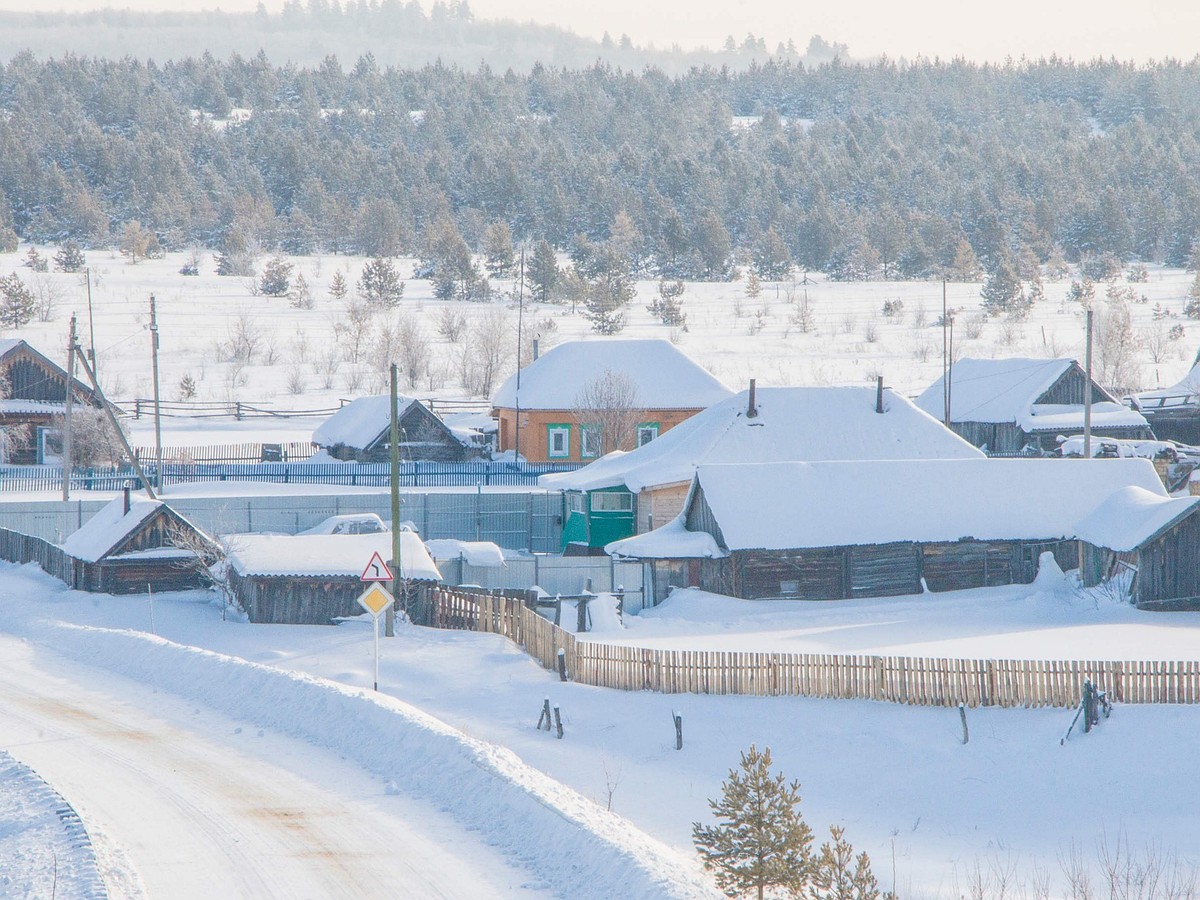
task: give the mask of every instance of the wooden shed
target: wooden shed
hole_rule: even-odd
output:
[[[698,468],[684,513],[663,528],[608,545],[609,553],[644,561],[644,589],[653,604],[661,601],[673,586],[691,586],[742,598],[834,599],[890,596],[1032,582],[1041,553],[1052,552],[1063,569],[1077,566],[1076,524],[1121,487],[1132,484],[1160,498],[1167,497],[1151,463],[1140,459],[1096,461],[966,459],[705,466]]]
[[[1093,435],[1133,439],[1151,439],[1155,436],[1142,414],[1121,404],[1071,359],[965,359],[954,363],[950,372],[950,427],[970,443],[994,453],[1013,454],[1031,446],[1041,451],[1055,451],[1059,437],[1083,433],[1084,403],[1091,392]],[[945,381],[941,377],[916,400],[917,405],[941,421],[945,413]]]
[[[1135,487],[1127,487],[1113,494],[1079,525],[1079,536],[1083,544],[1081,577],[1086,587],[1109,583],[1126,592],[1140,608],[1200,610],[1200,497],[1167,498]]]
[[[360,615],[364,612],[357,600],[367,586],[359,578],[376,552],[392,566],[392,533],[290,535],[235,535],[226,539],[231,588],[252,623],[333,625],[335,619]],[[420,601],[420,592],[441,581],[441,575],[416,532],[405,531],[401,533],[401,574],[408,584],[409,602]]]
[[[128,491],[104,507],[62,543],[61,548],[69,559],[70,573],[68,585],[78,590],[116,594],[176,591],[207,587],[206,565],[215,559],[216,546],[211,539],[162,501],[130,496]]]
[[[0,371],[8,380],[8,395],[0,398],[0,426],[16,430],[16,440],[11,442],[4,462],[21,465],[45,463],[42,452],[48,437],[52,446],[56,445],[59,423],[64,413],[69,376],[67,371],[22,339],[0,340]],[[71,379],[73,403],[101,409],[103,403],[92,387],[77,379]]]
[[[390,398],[385,395],[359,398],[345,405],[317,428],[313,435],[313,443],[336,459],[360,462],[386,462],[390,456]],[[470,435],[458,435],[419,400],[403,397],[398,399],[398,414],[400,458],[405,461],[459,462],[480,456],[479,442],[472,440]]]

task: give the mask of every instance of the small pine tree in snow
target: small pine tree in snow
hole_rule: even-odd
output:
[[[881,896],[876,879],[871,870],[869,856],[864,852],[855,856],[853,847],[844,837],[844,829],[831,825],[830,830],[832,840],[823,844],[814,862],[812,876],[804,896],[806,900],[880,900]]]
[[[799,813],[799,782],[788,783],[782,774],[771,773],[771,749],[765,748],[761,753],[752,744],[749,751],[742,753],[740,767],[731,771],[722,786],[722,798],[708,802],[719,823],[707,827],[698,822],[693,824],[693,839],[705,867],[714,873],[719,886],[727,895],[737,897],[753,891],[762,900],[767,887],[779,887],[801,897],[812,870],[811,843],[813,835]]]
[[[54,256],[55,266],[58,271],[65,273],[79,273],[86,265],[86,259],[79,245],[72,241],[67,241]]]
[[[750,271],[745,288],[745,295],[751,299],[755,299],[760,295],[762,290],[760,279],[756,271]]]
[[[18,328],[30,322],[35,316],[37,309],[36,299],[33,293],[15,272],[4,278],[0,278],[0,324],[12,328]]]
[[[280,256],[275,256],[267,262],[260,277],[259,284],[259,290],[267,296],[280,297],[288,294],[291,286],[290,282],[293,266]]]
[[[348,294],[349,288],[343,273],[340,270],[335,272],[328,288],[329,293],[332,298],[339,301],[345,298]]]

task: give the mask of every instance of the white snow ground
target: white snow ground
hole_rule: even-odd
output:
[[[410,858],[405,822],[418,821],[448,896],[484,896],[473,877],[500,894],[657,897],[702,894],[690,845],[690,822],[708,818],[707,801],[750,742],[771,746],[779,769],[802,781],[805,817],[819,834],[830,823],[843,825],[857,848],[869,851],[883,887],[897,886],[904,897],[959,897],[973,880],[1029,884],[1040,872],[1061,888],[1062,862],[1075,853],[1094,867],[1100,842],[1127,841],[1138,859],[1148,847],[1189,867],[1200,866],[1194,763],[1200,719],[1194,706],[1120,707],[1095,732],[1058,744],[1071,716],[1064,710],[969,710],[970,743],[962,745],[957,711],[860,702],[625,693],[560,682],[499,636],[404,627],[384,645],[380,698],[370,696],[371,628],[364,618],[335,627],[255,626],[224,620],[203,593],[163,595],[151,609],[147,598],[75,594],[30,566],[0,570],[2,720],[32,716],[30,706],[58,699],[77,712],[36,725],[54,737],[92,727],[102,762],[72,746],[82,739],[19,742],[10,752],[33,765],[69,798],[108,851],[110,883],[145,885],[176,867],[218,865],[235,879],[231,855],[267,866],[277,878],[308,879],[317,863],[288,857],[244,822],[247,805],[285,811],[345,805],[388,838],[354,856],[356,828],[332,835],[340,866],[378,872]],[[949,653],[995,641],[1048,640],[1062,629],[1123,620],[1111,606],[1070,602],[1043,584],[1021,598],[1008,588],[896,601],[859,601],[814,609],[810,645],[845,650],[846,635],[880,629],[896,650],[919,648],[924,629],[947,618],[939,643]],[[181,819],[149,834],[114,804],[95,768],[119,752],[122,778],[136,782],[142,744],[151,745],[144,785],[126,785],[135,815]],[[732,633],[760,617],[681,609],[676,646],[705,646],[701,632]],[[1199,648],[1197,626],[1171,616],[1145,620],[1172,649]],[[211,790],[195,809],[192,765],[248,802],[229,810]],[[543,697],[562,707],[566,733],[562,742],[534,728]],[[670,606],[630,629],[630,636],[666,628]],[[672,710],[684,716],[684,750],[673,749]],[[195,841],[160,841],[170,828],[199,833]],[[146,786],[164,791],[166,810],[151,805]],[[220,838],[244,830],[245,840],[232,850]],[[438,862],[439,848],[454,859],[448,871]],[[201,859],[178,860],[182,846]],[[343,895],[361,896],[348,879]]]

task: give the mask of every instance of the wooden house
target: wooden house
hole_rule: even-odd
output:
[[[614,450],[625,450],[651,442],[705,408],[730,396],[729,389],[667,340],[596,340],[566,342],[553,348],[504,382],[492,399],[493,415],[499,419],[499,451],[514,451],[530,462],[587,462]],[[581,419],[581,396],[589,384],[609,371],[626,377],[635,395],[628,400],[629,412],[638,419],[628,447],[604,447],[599,425]]]
[[[950,375],[950,427],[969,442],[992,453],[1013,454],[1031,447],[1044,452],[1056,450],[1059,437],[1083,433],[1084,405],[1090,390],[1092,433],[1097,436],[1151,440],[1154,436],[1144,416],[1120,403],[1071,359],[1007,359],[962,359],[952,365]],[[940,378],[917,399],[916,404],[936,419],[943,420],[945,409],[944,380]]]
[[[1065,569],[1077,566],[1076,525],[1117,490],[1132,485],[1163,499],[1167,494],[1148,460],[959,459],[702,466],[698,467],[683,514],[661,528],[608,545],[610,554],[644,561],[644,590],[651,603],[661,602],[673,586],[690,586],[742,598],[834,599],[901,595],[1031,582],[1041,553],[1050,551]]]
[[[1139,607],[1155,609],[1200,609],[1200,497],[1168,498],[1133,486],[1116,492],[1078,525],[1078,534],[1083,544],[1081,576],[1086,587],[1114,581]]]
[[[564,490],[563,549],[583,547],[598,550],[615,540],[649,531],[675,518],[683,508],[697,466],[712,464],[895,459],[982,459],[985,455],[902,396],[891,391],[865,387],[797,387],[756,389],[752,388],[713,405],[651,443],[625,454],[612,454],[573,472],[541,476],[542,486]]]
[[[226,539],[231,588],[251,622],[282,624],[332,624],[336,618],[356,616],[365,612],[356,600],[367,586],[359,579],[375,552],[392,565],[392,532],[364,534],[298,535],[235,535]],[[441,580],[441,575],[417,533],[404,530],[401,534],[401,576],[408,582],[410,602],[419,602],[421,591]]]
[[[387,462],[390,455],[390,400],[388,396],[371,396],[357,399],[345,405],[317,428],[313,435],[313,443],[335,459],[360,462]],[[456,434],[419,400],[403,397],[397,399],[400,456],[403,461],[425,461],[458,462],[478,457],[478,451],[469,436]]]
[[[116,594],[174,591],[202,588],[209,584],[205,572],[207,564],[215,560],[216,547],[211,539],[162,501],[133,496],[127,491],[99,511],[59,546],[69,559],[70,571],[69,586],[79,590]]]
[[[1198,352],[1192,368],[1181,381],[1170,387],[1142,392],[1127,398],[1133,409],[1145,417],[1158,438],[1193,445],[1200,444],[1200,352]]]
[[[60,423],[65,410],[69,376],[67,371],[22,339],[0,340],[0,371],[7,380],[7,396],[0,396],[0,426],[10,430],[7,458],[0,461],[21,465],[43,463],[58,453]],[[77,378],[71,380],[73,403],[102,409],[102,401],[93,388]]]

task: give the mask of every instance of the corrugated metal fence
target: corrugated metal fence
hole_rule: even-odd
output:
[[[556,554],[561,548],[561,496],[559,492],[454,490],[429,492],[401,491],[401,519],[413,522],[424,539],[445,538],[492,541],[505,548]],[[312,527],[332,515],[371,512],[390,519],[390,496],[383,492],[374,493],[293,495],[174,497],[168,492],[164,497],[174,509],[210,535],[256,532],[294,533]],[[80,499],[67,502],[43,500],[0,503],[0,523],[12,530],[58,542],[85,523],[107,501],[94,499]]]
[[[504,568],[472,566],[461,559],[437,560],[443,579],[450,584],[479,586],[488,590],[498,588],[524,590],[536,585],[551,595],[575,596],[583,592],[591,581],[591,590],[595,592],[610,592],[620,588],[625,589],[625,610],[638,613],[642,607],[642,566],[640,562],[618,561],[608,556],[566,557],[546,554],[524,559],[509,559]]]
[[[1078,705],[1085,678],[1118,703],[1200,703],[1200,661],[1066,661],[1002,660],[658,650],[608,645],[577,638],[513,599],[446,590],[433,592],[433,626],[498,633],[514,641],[547,668],[554,669],[561,650],[571,680],[594,686],[673,693],[733,694],[874,700],[928,706],[1072,707]]]

